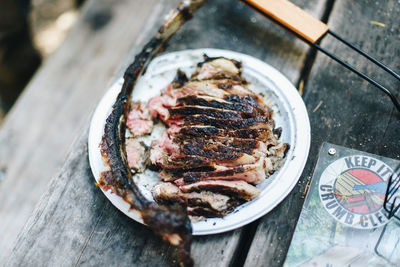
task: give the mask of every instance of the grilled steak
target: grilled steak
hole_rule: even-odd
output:
[[[248,89],[246,80],[241,77],[241,63],[224,57],[212,58],[205,56],[204,61],[200,63],[190,79],[180,70],[173,82],[164,89],[160,95],[150,99],[147,106],[152,117],[161,119],[168,127],[167,132],[151,145],[150,163],[159,168],[159,177],[163,182],[158,183],[152,190],[154,199],[160,203],[179,203],[187,207],[188,214],[194,218],[220,217],[230,212],[235,205],[254,199],[260,192],[256,185],[262,182],[280,166],[289,145],[278,141],[283,130],[275,127],[272,110],[265,104],[262,98]],[[215,204],[222,204],[223,208],[216,208]]]
[[[184,204],[191,207],[195,207],[198,206],[206,208],[211,209],[217,212],[223,212],[229,210],[231,207],[230,201],[232,200],[228,196],[208,191],[195,192],[187,193],[182,192],[178,187],[172,183],[160,182],[153,187],[152,192],[153,196],[157,201],[162,202],[176,202]]]
[[[113,192],[123,198],[131,207],[139,212],[145,224],[165,240],[178,247],[179,263],[183,266],[192,266],[193,262],[190,256],[191,226],[187,218],[219,217],[224,216],[243,201],[250,201],[259,195],[260,191],[256,186],[264,180],[279,167],[290,145],[278,142],[282,129],[275,129],[275,124],[272,118],[273,112],[260,97],[247,88],[247,81],[241,77],[242,67],[240,62],[222,57],[214,58],[205,56],[189,80],[186,74],[179,70],[175,79],[162,91],[161,95],[151,98],[148,103],[130,102],[131,94],[138,78],[142,74],[151,58],[158,53],[166,42],[180,27],[206,1],[202,0],[188,0],[181,3],[167,18],[156,36],[149,41],[124,74],[124,83],[105,124],[104,133],[100,146],[105,162],[109,168],[101,173],[98,186]],[[136,172],[143,171],[143,165],[149,162],[152,166],[160,168],[159,177],[164,181],[157,184],[152,191],[153,197],[160,205],[150,201],[141,193],[132,176]],[[148,162],[146,154],[146,147],[135,138],[126,138],[126,127],[134,137],[150,133],[153,127],[153,121],[159,119],[169,127],[163,137],[152,144]]]
[[[191,183],[204,180],[242,180],[252,184],[257,184],[265,180],[266,175],[265,170],[266,165],[265,158],[260,158],[256,163],[243,165],[238,164],[237,166],[229,167],[223,165],[219,165],[215,164],[207,166],[208,169],[205,170],[187,169],[182,172],[177,171],[173,172],[164,169],[164,171],[159,173],[160,180],[169,181],[173,181],[182,178],[185,183]],[[206,165],[201,168],[206,168]]]
[[[247,81],[241,77],[241,62],[221,57],[215,58],[205,57],[189,79],[183,71],[178,71],[176,78],[157,96],[150,99],[147,104],[139,102],[129,102],[133,86],[149,58],[156,52],[169,36],[161,29],[158,37],[152,40],[125,73],[125,82],[106,122],[101,148],[105,161],[110,168],[102,173],[99,185],[105,189],[110,189],[120,196],[142,215],[143,221],[164,239],[179,247],[181,265],[192,265],[189,254],[191,230],[187,215],[194,219],[225,216],[241,203],[253,200],[261,193],[256,185],[262,182],[280,166],[289,145],[279,141],[282,129],[275,129],[272,110],[265,103],[262,98],[247,88]],[[132,178],[133,173],[143,171],[146,164],[159,168],[159,177],[161,181],[153,187],[152,194],[158,204],[151,202],[144,197]],[[162,138],[152,142],[148,161],[146,156],[147,148],[137,138],[152,131],[154,120],[161,120],[168,127]],[[192,1],[189,7],[196,9],[202,1]],[[126,126],[134,137],[125,139]]]
[[[178,133],[184,135],[196,137],[204,137],[213,138],[214,136],[223,137],[227,137],[248,138],[253,139],[261,141],[276,141],[276,139],[271,137],[271,131],[270,127],[265,128],[251,129],[243,129],[235,130],[225,129],[221,129],[211,126],[185,126],[181,127],[174,127],[173,130],[167,132],[170,134]]]
[[[243,181],[232,181],[214,180],[209,181],[202,181],[190,184],[184,184],[178,187],[182,192],[198,192],[204,190],[216,192],[221,192],[219,193],[230,195],[230,196],[249,201],[253,199],[259,195],[260,191],[258,188]]]

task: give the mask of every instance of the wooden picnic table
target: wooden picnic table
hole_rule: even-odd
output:
[[[0,263],[6,266],[67,266],[86,265],[109,266],[176,266],[174,248],[162,241],[144,226],[130,219],[115,208],[95,185],[88,160],[87,141],[90,115],[110,84],[118,78],[135,55],[156,31],[163,17],[177,4],[178,0],[130,0],[87,0],[79,20],[57,52],[43,64],[7,117],[0,131]],[[289,196],[271,212],[258,220],[242,228],[222,234],[194,237],[192,253],[197,266],[278,266],[283,264],[304,199],[306,188],[316,162],[321,144],[325,141],[393,158],[400,159],[400,115],[385,95],[374,87],[256,13],[239,1],[225,0],[211,0],[169,41],[166,52],[185,49],[210,47],[233,50],[261,59],[279,70],[297,87],[305,102],[310,119],[312,132],[311,148],[306,166],[298,183]],[[325,0],[293,0],[293,2],[328,24],[330,28],[396,70],[400,71],[400,2],[396,0],[379,1]],[[321,42],[323,46],[383,83],[400,95],[398,82],[379,69],[339,43],[328,37]]]

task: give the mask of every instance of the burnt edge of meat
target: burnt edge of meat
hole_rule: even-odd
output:
[[[201,127],[191,126],[189,127],[183,127],[179,132],[180,134],[193,136],[197,137],[212,136],[225,136],[243,138],[255,139],[259,140],[263,140],[267,137],[271,130],[266,128],[252,129],[242,129],[233,131],[221,129],[214,127]]]
[[[203,61],[198,63],[197,66],[200,67],[205,63],[218,59],[222,59],[220,58],[226,59],[230,61],[240,70],[242,67],[242,62],[233,59],[229,59],[221,56],[222,57],[210,57],[206,54],[203,54]]]
[[[218,119],[201,114],[196,115],[189,115],[184,118],[185,125],[198,125],[211,126],[222,129],[231,129],[235,130],[244,129],[248,129],[246,128],[262,123],[267,124],[270,122],[266,118],[260,117],[255,117],[243,119]]]
[[[180,248],[178,252],[180,260],[184,266],[193,266],[190,254],[191,225],[186,213],[186,210],[179,206],[163,207],[148,201],[141,193],[137,186],[133,181],[132,176],[126,161],[125,140],[125,123],[126,113],[129,109],[129,104],[128,100],[132,91],[136,80],[145,66],[146,61],[162,42],[159,38],[153,38],[145,47],[142,53],[137,56],[134,63],[128,68],[124,76],[125,80],[121,91],[112,109],[111,113],[107,119],[101,144],[101,150],[103,155],[111,169],[112,179],[109,179],[109,172],[103,173],[99,184],[106,183],[106,187],[112,187],[112,191],[123,198],[127,202],[131,205],[131,208],[138,210],[141,214],[143,221],[157,234],[166,239],[173,234],[178,234],[181,239]]]
[[[212,208],[210,204],[200,200],[201,199],[192,198],[188,199],[183,197],[178,196],[174,196],[174,197],[165,198],[159,197],[161,198],[156,198],[155,201],[160,204],[168,205],[172,205],[176,203],[177,203],[183,206],[188,207],[200,206],[205,208],[212,209]]]
[[[222,56],[218,57],[210,57],[205,54],[203,54],[203,61],[198,63],[196,67],[202,67],[205,63],[210,62],[214,60],[221,59],[225,59],[232,62],[238,70],[238,74],[236,75],[227,75],[223,73],[219,73],[219,74],[213,76],[213,79],[218,80],[227,78],[240,83],[241,84],[246,84],[248,83],[246,79],[242,77],[241,78],[242,68],[242,62],[232,59],[227,58]]]
[[[228,83],[230,82],[226,83],[221,83],[216,86],[220,89],[226,90],[224,89],[231,89],[233,87],[232,83]]]
[[[184,165],[188,167],[194,166],[198,167],[199,166],[210,166],[210,162],[205,160],[201,157],[197,155],[181,155],[177,156],[174,156],[170,158],[167,159],[167,163],[168,163],[173,166],[182,166]]]
[[[277,136],[278,138],[278,140],[281,136],[282,132],[282,128],[280,127],[273,129],[273,134]]]
[[[194,216],[202,216],[208,218],[221,218],[227,213],[216,211],[214,210],[209,208],[197,206],[193,207],[191,207],[191,208],[188,212],[189,215]]]
[[[124,82],[110,113],[106,120],[103,137],[101,143],[101,152],[106,164],[111,168],[101,173],[99,182],[99,186],[105,189],[110,189],[116,194],[120,196],[141,214],[143,220],[153,231],[164,239],[169,241],[178,247],[178,255],[179,263],[184,266],[193,266],[193,260],[190,254],[191,232],[191,224],[186,213],[185,209],[178,205],[168,207],[164,206],[160,206],[146,199],[142,194],[137,186],[133,181],[131,173],[127,163],[125,147],[125,133],[126,127],[125,122],[129,108],[129,101],[132,91],[137,79],[143,72],[152,57],[160,51],[162,47],[173,34],[185,23],[187,19],[191,18],[194,12],[204,4],[206,0],[194,0],[181,2],[176,10],[168,16],[159,30],[157,35],[150,40],[136,57],[134,61],[127,69],[124,75]],[[172,238],[179,236],[178,243]]]
[[[227,119],[238,119],[244,117],[244,116],[245,115],[240,112],[228,110],[221,110],[207,107],[205,108],[193,106],[177,106],[179,107],[169,108],[168,110],[171,118],[179,117],[187,115],[205,115],[216,118]]]
[[[210,57],[206,54],[204,52],[203,56],[203,60],[204,61],[197,63],[197,67],[202,67],[205,63],[218,59],[223,58],[225,57]]]
[[[213,171],[216,169],[212,166],[207,166],[195,167],[191,167],[181,166],[183,167],[175,168],[167,168],[169,167],[163,168],[163,169],[169,173],[171,173],[175,177],[179,177],[183,175],[184,173],[189,171],[194,172],[206,172]]]
[[[200,206],[202,205],[197,205],[197,208],[194,213],[193,210],[189,211],[189,215],[194,216],[202,216],[208,218],[213,218],[217,217],[221,218],[230,213],[238,206],[246,202],[241,199],[239,199],[234,196],[230,196],[227,207],[225,210],[221,211],[216,211],[211,208]]]
[[[156,202],[163,205],[171,205],[178,204],[187,208],[187,207],[196,208],[196,207],[200,208],[196,213],[188,212],[188,215],[197,216],[203,216],[208,218],[219,217],[221,218],[230,213],[239,205],[243,204],[244,201],[233,196],[230,197],[227,203],[227,208],[223,210],[218,211],[213,209],[210,204],[195,198],[191,199],[187,199],[183,197],[175,196],[176,197],[162,198],[155,198]]]
[[[240,204],[244,203],[246,197],[244,196],[248,194],[242,190],[232,190],[232,188],[221,185],[212,185],[210,186],[204,185],[199,188],[193,189],[193,192],[199,192],[204,190],[206,191],[215,192],[229,196],[237,200],[238,202],[236,203]]]
[[[184,172],[189,170],[194,171],[211,171],[215,170],[215,169],[211,162],[199,156],[184,155],[184,156],[172,158],[173,159],[167,159],[167,162],[162,167],[162,169],[171,173],[176,174],[180,174]]]
[[[232,148],[236,148],[240,151],[243,149],[253,149],[257,147],[258,147],[258,145],[259,141],[253,139],[243,138],[219,136],[213,136],[213,140],[206,137],[191,137],[181,134],[178,133],[173,136],[174,141],[175,140],[179,140],[176,142],[185,143],[183,144],[190,143],[198,143],[204,145],[208,145],[219,144],[229,146]]]
[[[285,150],[283,154],[283,158],[285,158],[287,153],[290,149],[291,148],[290,144],[286,143],[285,142],[286,148],[285,146]]]
[[[214,74],[212,77],[213,80],[221,80],[230,79],[232,83],[233,82],[235,82],[237,84],[244,85],[248,84],[247,80],[241,76],[241,70],[239,70],[239,73],[235,75],[230,75],[226,73],[222,73]],[[191,79],[195,81],[199,81],[197,78],[192,76],[192,78]],[[233,87],[228,87],[225,89],[230,89]],[[218,87],[221,89],[223,88]],[[223,83],[219,84],[220,85]],[[222,56],[221,58],[223,58]]]
[[[226,103],[213,100],[208,101],[204,99],[200,98],[196,96],[186,96],[188,97],[183,97],[178,99],[178,102],[188,105],[194,105],[208,107],[223,109],[237,111],[239,111],[247,113],[253,113],[254,109],[251,105],[246,104],[242,103],[230,103],[228,102]]]
[[[264,116],[270,118],[268,119],[272,119],[273,111],[272,109],[267,106],[260,104],[259,99],[255,96],[250,95],[246,96],[240,96],[233,94],[232,94],[225,96],[224,99],[229,102],[236,103],[246,104],[251,106],[258,110],[260,114],[264,114]]]
[[[106,187],[112,187],[112,191],[121,197],[130,204],[132,208],[139,211],[145,224],[149,226],[153,231],[164,239],[168,239],[171,235],[178,235],[181,240],[178,252],[180,262],[184,265],[189,266],[193,266],[193,261],[190,256],[191,225],[186,213],[186,210],[179,206],[164,207],[148,201],[141,193],[137,186],[133,181],[132,176],[126,161],[125,140],[125,123],[126,113],[129,109],[129,103],[130,95],[136,80],[145,66],[148,59],[162,43],[162,39],[153,38],[145,47],[142,53],[137,56],[134,63],[126,70],[124,77],[125,81],[109,116],[106,121],[103,138],[101,144],[101,151],[111,169],[112,175],[112,179],[108,179],[109,173],[102,174],[100,184],[107,183]]]
[[[200,156],[210,159],[217,160],[228,160],[232,161],[240,157],[245,153],[249,154],[250,150],[238,151],[237,149],[227,146],[220,145],[216,144],[211,147],[213,148],[207,148],[204,143],[193,141],[195,142],[184,144],[183,147],[182,152],[187,155]]]
[[[201,178],[206,178],[212,176],[232,176],[237,173],[243,173],[246,169],[242,167],[234,167],[231,169],[221,171],[205,172],[187,172],[182,175],[183,179],[185,183],[192,183],[197,182],[201,180]]]
[[[184,72],[182,70],[178,69],[176,74],[172,82],[172,86],[173,88],[177,88],[181,87],[187,83],[188,82],[188,78]]]

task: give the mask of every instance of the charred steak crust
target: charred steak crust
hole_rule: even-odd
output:
[[[254,113],[255,111],[254,107],[250,105],[245,104],[241,103],[233,103],[225,101],[219,101],[211,99],[203,98],[202,98],[198,96],[187,96],[178,99],[178,102],[184,105],[190,105],[194,106],[194,105],[198,106],[209,107],[228,110],[238,111],[250,114]]]
[[[180,129],[179,133],[186,135],[197,137],[202,137],[206,136],[208,137],[219,136],[224,137],[228,136],[229,137],[246,138],[259,140],[264,141],[268,138],[271,131],[271,128],[248,129],[231,130],[218,128],[211,126],[206,127],[198,126],[187,126]]]
[[[239,118],[233,119],[224,119],[202,115],[191,115],[185,117],[184,122],[185,120],[185,125],[198,125],[211,126],[222,129],[230,129],[234,130],[245,129],[250,129],[255,126],[262,127],[268,127],[268,122],[265,118],[261,117],[256,117],[244,119]]]
[[[171,118],[177,118],[182,117],[187,118],[188,116],[186,115],[203,115],[215,118],[228,119],[236,119],[241,118],[246,114],[242,114],[239,112],[232,111],[206,107],[192,106],[181,106],[177,107],[169,108],[170,119]]]
[[[237,205],[256,198],[261,191],[255,186],[263,181],[278,168],[289,146],[278,142],[283,129],[275,127],[272,110],[265,104],[263,99],[247,88],[247,81],[241,77],[241,63],[222,57],[212,57],[204,56],[204,61],[199,63],[190,80],[179,70],[172,84],[162,91],[161,96],[150,99],[149,103],[164,103],[153,111],[169,128],[162,138],[152,146],[152,163],[160,168],[159,177],[161,182],[154,187],[152,193],[155,200],[160,203],[179,203],[187,207],[187,213],[194,218],[221,217],[232,211]],[[230,199],[222,208],[216,209],[210,206],[210,202],[216,202],[222,195]]]

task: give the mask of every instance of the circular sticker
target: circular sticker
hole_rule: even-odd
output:
[[[385,163],[375,158],[361,155],[355,155],[341,158],[330,164],[324,171],[321,176],[319,184],[319,193],[320,199],[324,207],[332,217],[344,225],[360,229],[373,229],[384,225],[389,221],[383,208],[383,204],[387,187],[387,181],[394,171]]]

